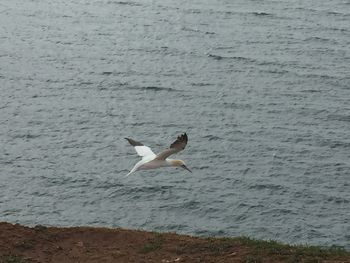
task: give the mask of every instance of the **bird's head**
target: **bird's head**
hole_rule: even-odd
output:
[[[173,160],[171,160],[171,165],[176,167],[180,167],[183,168],[192,173],[192,171],[186,166],[184,161],[177,159]]]

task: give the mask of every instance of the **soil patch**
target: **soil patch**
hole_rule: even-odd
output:
[[[85,227],[77,227],[65,228],[38,226],[32,228],[4,222],[0,224],[0,263],[20,263],[49,262],[56,263],[68,262],[96,263],[109,262],[117,263],[130,262],[157,262],[161,263],[180,262],[242,262],[246,263],[275,262],[303,262],[308,263],[317,262],[338,263],[345,262],[350,263],[350,253],[338,248],[323,249],[318,247],[294,246],[281,244],[274,241],[260,241],[243,237],[235,238],[202,238],[170,233],[159,233],[133,230]]]

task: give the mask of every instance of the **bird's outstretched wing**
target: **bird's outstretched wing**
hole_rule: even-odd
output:
[[[185,133],[181,135],[180,135],[175,142],[170,145],[170,147],[161,152],[157,155],[155,159],[158,160],[164,160],[168,157],[173,154],[181,151],[185,148],[187,144],[188,138],[186,133]]]
[[[147,146],[146,146],[139,142],[129,138],[125,138],[135,149],[138,155],[142,157],[149,156],[155,156],[154,152]]]

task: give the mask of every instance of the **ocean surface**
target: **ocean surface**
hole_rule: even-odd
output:
[[[34,0],[0,0],[0,221],[34,225],[76,226],[87,225],[165,231],[207,236],[234,236],[243,235],[292,243],[305,243],[324,246],[335,245],[350,248],[350,0],[319,1],[265,0],[203,0],[199,1],[141,0],[68,0],[56,1]],[[124,137],[130,137],[152,147],[156,153],[169,146],[181,132],[187,132],[189,139],[187,148],[176,156],[186,161],[193,173],[173,168],[139,172],[129,177],[124,177],[139,159]]]

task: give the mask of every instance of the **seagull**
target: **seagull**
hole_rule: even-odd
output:
[[[137,163],[135,165],[132,169],[126,176],[128,176],[135,172],[139,170],[145,170],[154,169],[162,167],[181,167],[191,172],[193,172],[188,168],[187,168],[184,161],[177,159],[173,159],[167,158],[171,155],[177,153],[181,151],[185,148],[187,144],[188,138],[186,133],[178,136],[176,141],[171,144],[170,147],[164,150],[156,155],[149,147],[142,144],[142,143],[129,138],[125,138],[135,149],[138,155],[143,158]]]

